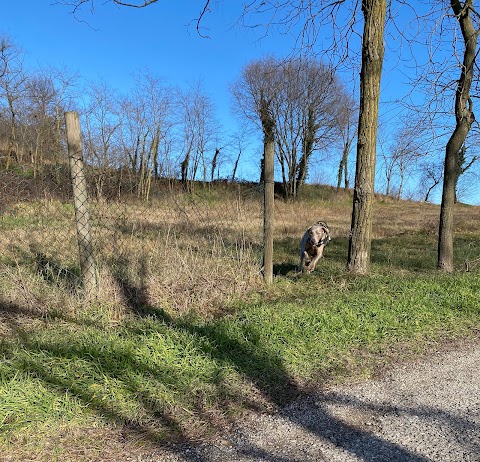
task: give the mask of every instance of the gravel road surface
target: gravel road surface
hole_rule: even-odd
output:
[[[403,364],[386,372],[380,379],[353,385],[333,388],[318,394],[302,398],[272,415],[250,415],[229,432],[210,443],[197,446],[181,445],[137,460],[141,462],[354,462],[427,462],[480,462],[480,342],[468,343],[447,352],[437,353],[413,363]]]

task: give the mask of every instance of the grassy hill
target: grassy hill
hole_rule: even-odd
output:
[[[430,350],[458,338],[477,335],[480,324],[480,207],[457,205],[455,212],[455,274],[447,275],[435,271],[438,205],[394,201],[378,196],[374,209],[371,275],[357,278],[345,272],[351,205],[351,194],[324,187],[308,186],[302,201],[295,203],[276,202],[275,277],[273,286],[264,288],[259,271],[261,248],[261,192],[250,184],[231,188],[222,185],[190,195],[154,196],[149,203],[96,202],[92,205],[101,278],[100,293],[85,301],[67,283],[75,268],[75,243],[63,246],[75,233],[70,227],[71,205],[57,198],[31,198],[4,208],[0,221],[0,334],[0,449],[6,460],[118,460],[122,453],[134,454],[153,445],[174,439],[208,437],[251,408],[270,410],[302,392],[341,381],[361,379],[390,364]],[[321,218],[330,225],[333,239],[313,274],[297,276],[298,242],[306,227]],[[39,267],[38,247],[49,261]]]

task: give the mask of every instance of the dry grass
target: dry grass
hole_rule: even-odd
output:
[[[253,188],[216,191],[205,191],[196,196],[172,193],[146,203],[139,201],[97,201],[90,204],[95,252],[100,281],[97,302],[109,307],[113,318],[118,318],[131,306],[157,306],[172,314],[181,314],[191,311],[205,314],[215,312],[217,308],[262,286],[261,267],[263,217],[261,193]],[[76,236],[73,220],[74,212],[71,204],[50,200],[37,200],[9,205],[1,217],[0,250],[5,265],[2,275],[3,295],[16,302],[69,306],[73,310],[83,309],[83,302],[74,294],[79,285]],[[335,193],[331,188],[312,187],[307,200],[293,203],[277,200],[275,214],[275,241],[282,244],[276,250],[278,258],[293,265],[297,258],[298,241],[304,230],[318,219],[328,222],[334,240],[347,240],[350,228],[351,194],[344,192]],[[439,209],[438,205],[410,202],[401,202],[380,198],[374,205],[373,240],[379,240],[408,233],[422,233],[433,237],[437,234]],[[463,234],[476,232],[480,218],[480,208],[458,205],[455,211],[457,227]]]
[[[72,205],[55,201],[27,201],[7,207],[0,218],[0,305],[6,308],[0,316],[2,390],[5,404],[0,421],[5,423],[2,452],[13,460],[117,460],[139,456],[143,444],[173,436],[206,436],[216,428],[224,428],[237,413],[251,406],[267,408],[292,391],[286,387],[317,382],[319,377],[346,377],[351,369],[368,370],[366,362],[401,344],[411,348],[441,338],[464,334],[473,326],[478,326],[478,272],[459,272],[451,277],[433,271],[439,206],[378,198],[374,208],[374,271],[366,278],[353,278],[344,274],[351,210],[351,195],[317,187],[310,198],[294,204],[276,200],[275,261],[279,276],[272,288],[264,289],[260,272],[263,218],[259,191],[210,192],[193,196],[173,194],[146,204],[141,202],[95,202],[90,205],[99,275],[99,293],[87,300],[78,293],[77,251]],[[334,238],[318,271],[303,278],[290,277],[297,262],[298,242],[306,227],[319,219],[328,222]],[[475,261],[480,258],[478,242],[480,207],[457,206],[455,212],[459,256]]]

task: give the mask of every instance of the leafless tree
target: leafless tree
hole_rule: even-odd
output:
[[[135,83],[134,98],[142,101],[145,112],[145,116],[149,129],[149,145],[150,157],[153,165],[152,170],[154,176],[159,177],[165,175],[166,171],[170,170],[170,150],[172,133],[175,123],[173,113],[175,103],[173,89],[161,78],[146,70],[136,76]]]
[[[175,124],[173,112],[174,105],[173,90],[159,77],[146,70],[138,73],[135,77],[135,86],[131,94],[123,98],[121,102],[122,122],[119,135],[122,154],[122,165],[128,165],[131,172],[136,178],[138,195],[145,198],[149,196],[152,177],[161,177],[173,171],[171,155],[173,132]]]
[[[407,173],[413,174],[421,158],[426,156],[429,152],[429,140],[425,136],[427,127],[424,123],[423,118],[416,117],[416,114],[408,114],[400,119],[399,124],[396,130],[393,134],[393,138],[391,143],[382,149],[383,165],[385,174],[386,184],[385,194],[388,196],[393,196],[394,185],[393,182],[396,177],[397,181],[395,188],[396,192],[395,196],[398,201],[401,197],[404,189],[405,179]]]
[[[208,168],[212,164],[209,158],[209,152],[215,152],[215,148],[212,144],[218,131],[218,123],[216,122],[213,103],[211,99],[206,93],[201,82],[195,82],[188,91],[179,91],[181,127],[183,142],[183,159],[181,162],[181,180],[185,188],[189,190],[193,187],[193,181],[200,178],[206,186],[208,179]]]
[[[352,98],[344,107],[345,115],[345,123],[340,126],[341,151],[342,155],[339,164],[337,178],[337,190],[339,190],[343,179],[345,189],[349,189],[349,169],[348,171],[349,164],[348,159],[357,135],[358,112],[359,111]]]
[[[56,90],[52,80],[48,75],[37,74],[36,76],[29,78],[26,84],[26,96],[23,100],[23,106],[20,112],[22,114],[20,127],[23,137],[23,146],[18,155],[20,163],[25,161],[21,156],[22,152],[28,152],[33,170],[35,176],[43,164],[47,162],[54,162],[55,158],[51,155],[56,151],[55,122],[55,112]]]
[[[300,59],[283,61],[272,58],[266,58],[247,65],[240,78],[231,88],[238,106],[243,114],[261,128],[263,132],[265,128],[261,119],[262,95],[269,94],[269,113],[272,118],[275,139],[277,160],[281,170],[285,198],[295,199],[306,179],[309,166],[314,152],[325,147],[336,139],[346,122],[346,106],[350,102],[331,68],[311,59]]]
[[[451,9],[460,29],[463,40],[463,56],[460,63],[460,76],[457,83],[455,99],[455,112],[456,126],[447,144],[446,149],[442,198],[439,231],[437,268],[446,272],[453,272],[453,213],[456,188],[459,175],[459,169],[462,164],[461,157],[462,149],[471,127],[475,119],[471,93],[471,89],[475,76],[478,36],[480,32],[480,25],[478,21],[478,14],[474,8],[474,0],[466,0],[462,3],[458,0],[451,0]]]
[[[243,123],[237,131],[232,134],[230,143],[232,148],[235,153],[235,158],[230,182],[235,182],[237,175],[238,168],[240,160],[247,144],[247,138],[248,130],[247,126]]]
[[[85,159],[93,168],[95,172],[94,178],[95,182],[97,198],[103,197],[103,189],[107,175],[115,168],[119,168],[118,149],[115,149],[118,136],[122,122],[119,100],[117,93],[112,89],[103,81],[90,83],[86,91],[86,99],[83,117],[84,121],[84,138],[83,146]]]
[[[27,76],[24,70],[23,59],[23,50],[17,45],[8,36],[0,36],[0,61],[1,65],[0,72],[0,104],[6,104],[6,111],[9,121],[9,128],[8,139],[5,158],[5,167],[7,171],[14,160],[18,161],[19,154],[17,143],[17,107],[20,101],[25,95]]]
[[[443,178],[443,164],[437,163],[430,161],[424,161],[420,167],[421,174],[420,179],[420,188],[422,188],[424,192],[423,200],[427,203],[430,199],[430,196],[433,191],[441,182]]]
[[[302,59],[287,62],[282,69],[282,81],[285,86],[281,91],[275,107],[278,151],[282,154],[279,158],[282,168],[282,173],[287,171],[283,178],[287,198],[296,198],[306,179],[313,153],[326,147],[336,141],[347,122],[350,100],[332,69],[316,61]]]
[[[62,68],[58,69],[49,67],[24,71],[25,79],[21,87],[21,94],[13,98],[15,113],[15,159],[20,164],[29,164],[32,168],[35,177],[40,169],[48,165],[66,163],[64,139],[64,119],[62,115],[64,111],[69,109],[72,102],[73,95],[71,91],[75,84],[75,75]],[[2,133],[0,137],[7,140],[6,147],[10,138],[11,126],[6,132],[2,126]],[[6,119],[10,122],[8,115]]]

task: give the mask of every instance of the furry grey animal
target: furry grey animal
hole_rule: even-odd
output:
[[[304,261],[308,269],[306,270],[310,273],[314,271],[317,262],[322,257],[324,248],[331,240],[329,228],[325,222],[319,221],[306,230],[300,242],[300,262],[298,268],[298,273],[302,272],[304,263]]]

